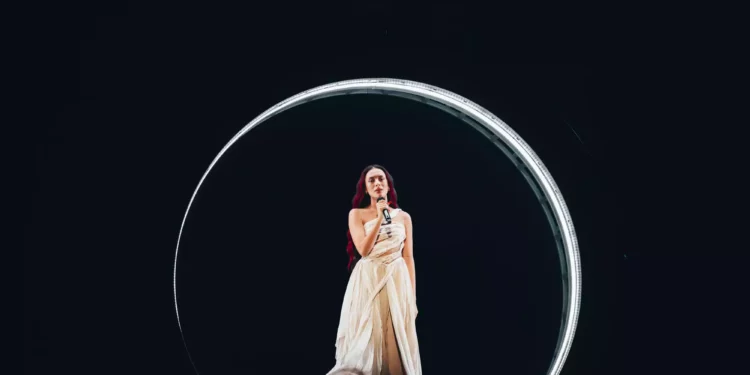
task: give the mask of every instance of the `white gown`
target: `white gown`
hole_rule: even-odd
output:
[[[382,224],[374,248],[367,256],[360,259],[352,271],[344,297],[336,341],[336,365],[327,375],[355,374],[360,375],[380,375],[389,374],[422,375],[421,364],[415,322],[417,307],[408,269],[402,255],[406,236],[404,224],[394,221],[390,224]],[[372,231],[378,219],[374,219],[364,224],[366,235]],[[401,209],[394,209],[391,214],[393,219],[400,213]]]

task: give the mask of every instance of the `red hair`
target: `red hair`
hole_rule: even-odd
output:
[[[369,206],[371,202],[369,194],[367,193],[366,184],[366,176],[369,171],[376,168],[382,170],[385,174],[389,189],[388,190],[387,197],[389,204],[392,208],[398,208],[397,195],[393,182],[393,179],[389,172],[382,166],[375,164],[366,167],[362,172],[356,187],[356,192],[352,200],[352,209],[365,208]],[[357,258],[358,253],[356,251],[350,231],[348,229],[347,234],[348,241],[347,250],[349,257],[348,269],[351,270],[358,259]]]

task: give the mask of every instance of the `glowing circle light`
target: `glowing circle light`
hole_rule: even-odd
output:
[[[565,202],[556,184],[547,169],[531,148],[507,125],[488,111],[467,99],[446,90],[422,83],[398,79],[378,78],[341,81],[321,86],[299,93],[275,105],[257,117],[244,127],[223,147],[202,176],[188,204],[179,232],[175,257],[173,281],[174,299],[178,325],[182,333],[178,307],[176,279],[179,248],[185,223],[196,195],[211,170],[228,149],[257,125],[286,110],[311,101],[339,95],[366,94],[375,94],[402,97],[436,107],[457,117],[484,135],[510,159],[523,175],[534,191],[546,214],[553,231],[561,261],[563,292],[563,316],[555,353],[547,375],[559,375],[571,347],[579,315],[581,294],[581,270],[577,240],[573,224]]]

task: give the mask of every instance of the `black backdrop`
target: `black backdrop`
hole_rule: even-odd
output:
[[[484,106],[515,129],[541,157],[557,181],[569,205],[581,246],[584,294],[579,327],[563,374],[617,372],[628,366],[621,353],[619,276],[628,264],[626,237],[620,234],[629,198],[614,192],[634,187],[621,175],[632,172],[625,162],[630,145],[624,101],[632,93],[635,74],[615,68],[568,65],[512,65],[492,58],[492,35],[477,31],[474,38],[436,36],[420,48],[411,43],[417,30],[395,19],[383,35],[370,29],[350,34],[364,46],[331,52],[318,43],[273,46],[262,26],[205,20],[198,25],[178,18],[148,16],[136,10],[93,9],[52,33],[54,65],[40,74],[48,78],[51,120],[39,129],[32,207],[25,258],[24,338],[26,374],[48,374],[65,368],[80,373],[191,374],[192,368],[177,327],[172,294],[172,269],[179,225],[197,181],[224,144],[249,121],[275,103],[308,88],[338,80],[365,77],[394,77],[426,82],[455,92]],[[187,344],[201,373],[251,373],[283,367],[282,373],[321,373],[333,365],[335,329],[346,280],[345,219],[358,173],[368,163],[382,163],[393,172],[402,206],[414,216],[420,316],[418,320],[425,372],[429,374],[485,372],[541,374],[548,366],[560,319],[559,263],[545,216],[522,177],[498,151],[466,125],[436,109],[401,99],[371,96],[326,99],[298,107],[263,124],[231,149],[207,180],[188,221],[177,275]],[[447,40],[458,44],[458,49],[442,48]]]
[[[554,351],[562,310],[559,257],[547,219],[528,184],[507,158],[479,133],[450,115],[416,102],[390,97],[353,96],[332,98],[295,108],[261,125],[222,159],[200,192],[191,211],[178,264],[178,294],[186,336],[199,368],[221,368],[226,374],[252,370],[254,361],[283,363],[291,354],[302,370],[324,372],[332,366],[331,351],[346,280],[346,244],[347,214],[361,168],[377,160],[392,172],[400,206],[412,214],[417,235],[414,249],[419,252],[419,292],[421,348],[425,358],[479,357],[469,363],[459,360],[425,362],[424,371],[474,372],[495,364],[494,352],[515,352],[502,367],[513,372],[542,373]]]

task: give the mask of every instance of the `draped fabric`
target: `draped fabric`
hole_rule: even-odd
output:
[[[402,211],[396,208],[391,214],[392,220],[391,224],[383,223],[372,251],[356,263],[347,286],[342,306],[336,342],[336,366],[327,374],[392,375],[398,374],[413,375],[422,375],[415,321],[417,308],[408,268],[402,256],[406,235],[404,224],[396,221],[395,217]],[[375,226],[377,218],[365,223],[365,233],[369,234]]]

